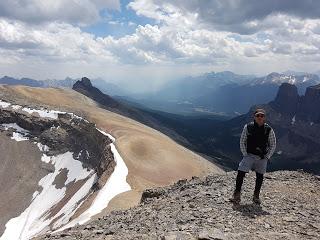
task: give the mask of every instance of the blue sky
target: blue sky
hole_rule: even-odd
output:
[[[127,6],[130,1],[126,0],[124,1],[120,1],[121,10],[115,10],[103,9],[99,11],[100,17],[101,15],[102,20],[92,25],[80,28],[84,31],[93,34],[97,37],[105,37],[110,35],[116,37],[114,38],[119,38],[124,36],[130,34],[134,33],[137,25],[141,25],[143,26],[147,24],[154,24],[155,22],[153,19],[142,16],[138,16],[132,9]]]

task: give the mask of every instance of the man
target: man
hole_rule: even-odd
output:
[[[262,204],[259,196],[261,188],[263,181],[263,176],[266,171],[268,161],[274,153],[276,146],[276,139],[275,134],[273,130],[266,122],[266,113],[264,109],[258,108],[254,113],[254,121],[245,125],[242,132],[240,140],[240,148],[243,155],[243,159],[239,164],[237,176],[236,181],[236,187],[233,196],[230,200],[236,204],[240,203],[241,199],[241,189],[246,172],[247,174],[250,170],[254,170],[256,173],[256,177],[255,188],[253,196],[253,202],[257,204]]]

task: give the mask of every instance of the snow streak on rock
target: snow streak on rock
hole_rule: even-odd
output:
[[[5,108],[9,107],[11,104],[7,102],[5,102],[1,100],[0,101],[0,107]]]
[[[97,128],[96,128],[98,131],[104,135],[109,137],[112,141],[113,142],[115,142],[115,138],[111,135]]]
[[[52,217],[49,218],[50,213],[50,209],[60,202],[66,194],[66,185],[69,183],[78,181],[95,175],[93,170],[84,169],[81,162],[73,159],[71,151],[66,153],[50,157],[44,154],[41,160],[47,163],[50,163],[54,165],[54,172],[48,174],[39,181],[39,186],[41,186],[43,191],[34,193],[32,202],[26,210],[19,216],[10,220],[6,225],[6,230],[0,239],[17,239],[21,240],[30,239],[40,233],[48,232],[49,228],[49,224],[56,218],[64,214],[60,212]],[[68,171],[67,178],[62,188],[60,189],[55,186],[54,182],[57,176],[64,168]],[[82,197],[87,195],[93,183],[92,178],[89,178],[87,185],[90,185],[84,189],[81,189],[76,193]],[[70,203],[64,207],[70,207],[70,209],[65,209],[65,214],[72,213],[76,205]],[[62,218],[69,220],[72,215],[66,215]],[[47,149],[47,147],[43,147],[43,149]]]
[[[5,231],[0,240],[25,240],[30,239],[41,234],[48,233],[55,230],[59,231],[77,224],[83,224],[107,207],[111,199],[121,193],[132,189],[126,181],[128,170],[123,160],[117,150],[114,144],[115,138],[109,134],[97,128],[96,129],[102,134],[110,138],[113,142],[111,148],[116,164],[114,171],[104,186],[98,193],[91,206],[78,217],[70,222],[71,218],[90,194],[92,187],[97,182],[97,175],[94,170],[90,170],[83,168],[82,163],[74,158],[72,152],[68,152],[55,156],[48,156],[46,153],[50,150],[49,147],[40,143],[34,142],[42,153],[41,161],[45,164],[52,164],[55,170],[42,178],[38,183],[42,190],[33,192],[31,203],[27,209],[17,217],[11,219],[7,222]],[[72,113],[68,113],[54,110],[40,109],[34,109],[27,107],[16,105],[0,100],[0,108],[6,108],[11,107],[12,109],[26,112],[30,114],[36,113],[41,117],[54,119],[58,119],[59,114],[69,114],[72,118],[76,118],[88,122],[88,121]],[[5,130],[14,129],[12,139],[18,141],[29,140],[28,136],[30,132],[15,123],[0,124]],[[68,187],[76,183],[81,180],[84,182],[77,192],[66,202],[58,212],[53,215],[51,210],[58,205],[65,196]],[[64,170],[67,174],[66,179],[63,184],[63,187],[58,188],[55,183],[56,177]],[[79,154],[85,153],[89,158],[89,153],[85,148]]]
[[[77,224],[81,225],[89,221],[91,217],[99,213],[108,206],[109,203],[112,198],[121,193],[131,190],[131,186],[127,183],[126,178],[128,173],[128,169],[125,163],[115,147],[114,143],[111,143],[111,151],[113,152],[116,165],[114,171],[104,186],[99,192],[92,204],[88,209],[77,218],[73,220],[69,223],[55,232],[61,231],[67,228],[73,227]],[[96,129],[105,134],[102,130]],[[109,133],[109,135],[114,139]]]
[[[39,109],[41,110],[36,109],[32,109],[27,107],[24,107],[22,110],[30,114],[37,113],[38,113],[40,117],[55,119],[58,119],[58,114],[65,114],[65,112],[64,112],[53,110]]]
[[[17,130],[11,134],[13,134],[11,138],[12,139],[18,141],[22,141],[29,140],[29,138],[25,136],[29,134],[29,131],[20,127],[20,126],[15,123],[10,123],[8,124],[1,124],[0,126],[4,127],[5,130],[7,130],[11,128],[15,130]]]

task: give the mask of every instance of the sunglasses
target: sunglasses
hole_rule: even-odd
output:
[[[266,116],[263,114],[256,114],[255,117],[260,118],[264,118]]]

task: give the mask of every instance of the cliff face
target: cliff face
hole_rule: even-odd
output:
[[[83,213],[89,208],[101,188],[105,187],[107,181],[115,171],[116,165],[115,158],[111,147],[112,139],[95,127],[95,125],[71,113],[60,112],[43,109],[39,110],[12,104],[0,100],[0,134],[1,156],[0,179],[1,183],[0,194],[0,213],[1,217],[0,224],[0,236],[4,239],[29,239],[38,234],[58,229]],[[102,208],[106,207],[107,201]]]
[[[313,175],[295,171],[280,171],[271,173],[267,173],[261,194],[262,203],[261,207],[251,203],[254,186],[254,174],[248,174],[243,189],[241,206],[234,206],[228,201],[234,188],[236,172],[231,172],[222,176],[208,176],[204,179],[194,178],[190,181],[182,180],[168,187],[144,191],[140,205],[129,210],[113,212],[85,226],[79,226],[54,235],[41,238],[46,240],[61,239],[69,240],[78,239],[108,239],[112,240],[133,239],[151,240],[156,239],[184,239],[188,240],[207,239],[231,240],[242,239],[256,240],[261,239],[320,239],[320,207],[318,203],[320,199],[320,178]]]
[[[298,109],[297,116],[300,120],[307,121],[315,123],[320,123],[320,113],[319,109],[320,103],[320,85],[315,85],[317,86],[308,87],[306,91],[305,96],[302,97],[300,105]]]
[[[291,118],[295,116],[295,119],[307,122],[320,123],[320,111],[317,110],[320,103],[320,85],[312,86],[306,89],[305,95],[301,96],[298,95],[297,86],[287,83],[285,83],[280,86],[276,97],[274,101],[269,104],[273,109],[282,114],[286,116]]]
[[[59,119],[51,119],[38,117],[22,113],[21,111],[17,111],[6,109],[0,109],[0,123],[3,124],[16,123],[21,127],[29,131],[31,141],[37,141],[44,145],[48,145],[49,149],[48,155],[54,155],[63,153],[69,151],[86,166],[95,169],[100,172],[106,169],[100,169],[101,166],[105,165],[105,162],[112,162],[113,160],[112,154],[109,147],[107,147],[112,141],[106,136],[102,134],[96,129],[94,124],[88,122],[77,118],[73,118],[67,114],[60,114]],[[88,153],[84,154],[82,149],[86,149]]]
[[[298,106],[300,98],[298,94],[298,91],[296,86],[288,83],[283,83],[279,88],[277,95],[274,101],[269,104],[277,111],[289,117],[291,117],[296,113]]]

